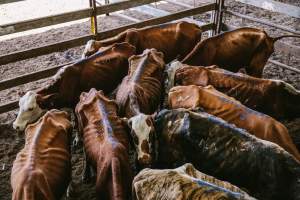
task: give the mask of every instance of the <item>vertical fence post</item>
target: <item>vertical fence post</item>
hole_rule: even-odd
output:
[[[217,14],[218,14],[216,21],[216,34],[219,34],[221,32],[222,28],[223,13],[224,7],[224,0],[218,0],[218,10]]]
[[[91,22],[91,31],[95,38],[96,40],[98,32],[97,29],[97,20],[96,5],[96,0],[89,0],[90,6],[91,8],[92,6]]]
[[[216,29],[215,23],[215,19],[217,12],[216,14],[217,10],[217,5],[213,11],[210,11],[211,16],[210,20],[210,24],[211,23],[215,24],[213,26],[213,28],[210,32],[209,30],[208,36],[210,37],[214,35],[215,35],[215,27]],[[218,2],[218,0],[215,0],[216,5]]]

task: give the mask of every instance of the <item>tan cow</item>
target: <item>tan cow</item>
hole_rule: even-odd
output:
[[[105,48],[103,48],[96,54],[88,58],[79,61],[73,64],[61,68],[51,79],[50,83],[36,92],[32,91],[27,92],[20,100],[19,103],[20,109],[17,117],[13,125],[14,128],[22,131],[26,126],[26,124],[34,121],[41,115],[43,110],[47,109],[65,107],[74,107],[78,101],[80,95],[82,91],[87,91],[93,87],[99,89],[103,90],[106,94],[112,92],[119,84],[127,73],[128,69],[128,58],[135,53],[135,47],[127,43],[118,43]]]
[[[13,164],[11,175],[11,185],[13,189],[12,198],[14,200],[53,200],[60,199],[64,193],[69,183],[71,176],[71,156],[70,151],[71,125],[68,114],[64,112],[56,110],[50,110],[34,124],[28,125],[25,131],[25,146],[17,155],[16,159]]]
[[[233,97],[240,102],[250,108],[264,113],[276,118],[287,118],[300,117],[300,91],[295,89],[292,85],[280,80],[266,79],[256,78],[240,73],[235,73],[219,68],[216,66],[204,67],[184,65],[184,67],[177,71],[175,77],[175,82],[180,85],[194,85],[205,86],[212,85],[213,87],[229,96]]]
[[[194,200],[206,199],[215,200],[243,200],[254,200],[254,198],[250,197],[247,193],[235,186],[227,182],[219,180],[213,177],[200,172],[201,171],[196,170],[192,164],[188,163],[174,169],[165,169],[161,170],[157,169],[150,169],[148,168],[143,170],[134,178],[133,183],[133,199],[136,200],[187,200],[187,199]]]
[[[111,45],[115,43],[126,42],[131,44],[136,47],[137,54],[141,54],[145,49],[149,49],[154,48],[161,52],[163,52],[165,56],[164,58],[166,63],[167,63],[176,58],[182,59],[193,49],[197,42],[201,40],[202,29],[195,24],[186,22],[182,21],[184,22],[171,23],[145,27],[140,29],[132,28],[134,29],[129,29],[121,33],[114,37],[104,40],[100,41],[90,40],[87,44],[84,51],[83,56],[84,57],[91,55],[97,51],[101,47]]]
[[[174,87],[170,90],[168,99],[170,108],[195,108],[199,107],[204,109],[204,111],[217,117],[219,117],[230,123],[234,124],[238,127],[246,130],[257,137],[266,140],[276,143],[294,156],[300,162],[300,155],[289,134],[285,126],[271,117],[255,111],[246,107],[234,99],[216,90],[211,86],[204,87],[192,85],[188,86],[180,86]]]
[[[83,135],[83,141],[85,150],[86,164],[84,174],[84,178],[89,178],[89,168],[96,169],[96,187],[97,197],[100,199],[127,200],[130,196],[130,191],[132,179],[132,174],[130,166],[128,153],[129,149],[128,137],[125,126],[117,115],[117,104],[112,100],[105,97],[102,91],[97,92],[93,87],[88,93],[83,92],[80,97],[80,101],[77,105],[75,109],[81,135]]]
[[[286,35],[273,38],[269,36],[265,31],[258,29],[245,27],[247,28],[241,28],[231,31],[226,32],[204,40],[199,42],[194,48],[182,61],[183,63],[191,65],[204,66],[217,65],[222,68],[235,72],[239,71],[240,68],[245,68],[247,73],[253,76],[258,77],[262,77],[263,70],[266,63],[271,54],[274,52],[274,43],[280,39],[287,37],[300,37],[300,35]]]
[[[131,130],[131,134],[134,139],[134,141],[143,140],[139,145],[135,142],[135,144],[138,154],[138,161],[141,166],[148,166],[152,162],[154,151],[154,147],[145,145],[149,143],[150,137],[155,137],[153,122],[151,114],[157,111],[160,104],[162,94],[164,66],[163,55],[164,54],[154,49],[146,49],[143,54],[130,57],[129,62],[130,67],[128,75],[123,80],[117,91],[116,101],[119,106],[120,115],[129,119],[129,123]]]

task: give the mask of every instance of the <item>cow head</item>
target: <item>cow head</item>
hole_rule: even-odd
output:
[[[82,59],[86,58],[98,51],[99,48],[97,44],[97,41],[93,40],[89,40],[86,45],[82,55]]]
[[[156,151],[156,138],[153,119],[151,115],[139,114],[133,117],[132,117],[128,120],[128,124],[131,129],[131,135],[133,139],[138,156],[137,154],[137,156],[138,164],[142,166],[143,167],[150,167],[153,163],[155,161]]]
[[[35,121],[43,114],[43,109],[41,109],[37,102],[37,93],[36,93],[32,91],[28,91],[24,96],[20,98],[19,103],[19,112],[17,117],[13,124],[13,128],[19,131],[23,131],[26,127],[26,125]]]

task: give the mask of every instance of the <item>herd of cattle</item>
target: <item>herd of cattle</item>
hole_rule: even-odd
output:
[[[261,78],[264,66],[274,50],[274,42],[284,37],[300,37],[296,35],[289,35],[272,38],[263,31],[255,28],[242,28],[201,40],[202,30],[196,25],[185,21],[137,29],[130,29],[112,38],[100,41],[91,40],[87,43],[82,59],[73,64],[61,68],[46,86],[37,91],[30,91],[20,98],[19,104],[20,110],[12,127],[20,131],[25,130],[25,146],[18,154],[14,162],[11,175],[11,185],[13,189],[12,200],[50,199],[60,199],[65,193],[71,180],[71,141],[72,127],[69,114],[56,109],[67,107],[75,109],[78,132],[73,144],[83,141],[85,161],[83,179],[87,181],[95,178],[97,198],[120,200],[126,199],[147,200],[154,199],[163,200],[198,199],[236,199],[293,200],[300,199],[300,154],[287,129],[278,119],[300,117],[300,92],[284,81]],[[135,177],[129,161],[129,147],[135,149],[136,162],[139,172]]]

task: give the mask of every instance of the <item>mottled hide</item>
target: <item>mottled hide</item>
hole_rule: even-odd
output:
[[[149,49],[154,48],[161,52],[163,52],[165,56],[164,59],[166,63],[171,61],[178,57],[178,58],[182,59],[193,49],[197,42],[201,40],[202,30],[196,24],[185,22],[179,22],[175,23],[164,24],[146,27],[139,29],[129,29],[121,33],[114,37],[104,40],[100,41],[96,41],[92,40],[88,42],[85,49],[83,53],[83,57],[91,55],[97,51],[101,47],[111,45],[117,42],[127,42],[136,47],[137,54],[141,54],[145,49]]]
[[[20,104],[20,110],[17,118],[14,124],[14,128],[22,131],[35,112],[40,109],[45,109],[65,107],[73,107],[78,102],[81,91],[87,91],[92,88],[102,89],[106,94],[112,92],[120,83],[128,71],[128,58],[135,53],[135,47],[127,43],[118,43],[111,46],[100,49],[97,53],[90,57],[79,61],[73,64],[61,68],[45,87],[41,88],[37,93],[30,91],[30,95],[24,95],[28,98],[22,100],[31,102],[24,104]]]
[[[247,73],[253,76],[258,77],[262,77],[263,70],[266,63],[271,54],[274,52],[274,43],[278,40],[285,37],[300,37],[296,35],[286,35],[273,38],[267,35],[265,31],[258,29],[245,27],[247,28],[241,28],[231,31],[226,32],[210,38],[200,41],[194,48],[182,61],[183,63],[192,65],[203,66],[217,65],[225,69],[235,72],[239,71],[240,68],[245,68]]]
[[[170,108],[195,108],[200,107],[204,109],[204,111],[215,116],[223,119],[229,123],[235,124],[237,127],[242,128],[259,138],[276,143],[292,154],[300,161],[300,154],[290,136],[286,127],[282,124],[271,117],[248,108],[233,98],[226,95],[216,90],[211,86],[204,87],[200,86],[190,85],[188,86],[178,86],[171,89],[169,93],[169,104]]]
[[[242,188],[246,188],[249,193],[259,199],[268,200],[282,200],[284,199],[295,200],[300,198],[300,164],[288,153],[276,144],[256,138],[245,131],[227,123],[221,119],[203,112],[196,113],[183,109],[177,109],[173,110],[163,110],[156,116],[155,123],[157,132],[160,133],[159,138],[159,150],[158,161],[159,167],[168,168],[178,166],[190,161],[196,168],[202,172],[213,176],[219,179],[228,181],[233,184]]]
[[[117,115],[117,106],[115,102],[106,98],[102,91],[97,91],[93,88],[87,93],[83,92],[80,97],[80,101],[77,105],[75,111],[78,119],[80,132],[83,136],[83,141],[85,150],[86,162],[85,173],[84,176],[88,179],[89,167],[96,169],[96,182],[97,198],[101,199],[124,200],[129,198],[132,179],[132,173],[129,165],[128,148],[128,138],[125,127],[121,120]]]
[[[160,104],[162,94],[164,65],[163,54],[154,49],[146,49],[143,54],[130,57],[129,61],[130,67],[128,75],[123,80],[117,91],[116,100],[119,107],[119,112],[121,116],[124,116],[129,119],[129,125],[131,129],[131,134],[134,139],[134,141],[137,151],[139,164],[143,166],[148,166],[152,161],[152,156],[154,152],[154,148],[152,146],[148,146],[150,138],[148,137],[154,137],[154,130],[152,117],[150,115],[154,113],[158,108]]]
[[[195,169],[193,165],[189,163],[175,169],[163,169],[165,170],[150,169],[148,168],[143,170],[134,178],[133,185],[133,200],[189,200],[187,199],[194,200],[208,199],[213,200],[255,200],[246,193],[237,187],[227,182],[221,181],[213,177],[207,175]]]
[[[207,67],[183,65],[185,67],[176,71],[175,82],[180,85],[191,85],[206,86],[211,85],[218,90],[236,99],[246,106],[250,108],[264,113],[276,118],[289,118],[300,117],[300,91],[295,89],[292,85],[280,80],[264,79],[252,77],[245,74],[235,73],[213,66]]]
[[[56,110],[50,110],[34,124],[28,125],[25,131],[25,146],[17,155],[16,159],[13,164],[11,175],[11,185],[13,190],[12,197],[13,200],[53,200],[60,199],[64,193],[69,183],[71,176],[71,156],[70,152],[71,126],[68,113]]]

